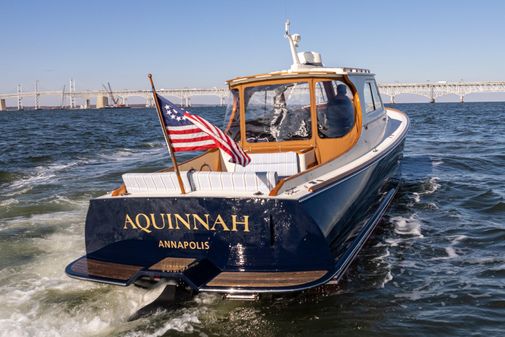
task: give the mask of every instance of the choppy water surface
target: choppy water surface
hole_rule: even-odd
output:
[[[155,295],[133,287],[122,288],[77,281],[64,276],[64,266],[84,252],[83,226],[88,200],[118,186],[121,174],[128,171],[152,171],[167,166],[168,160],[154,110],[136,109],[93,111],[68,111],[2,112],[0,117],[0,336],[373,336],[478,335],[499,336],[505,334],[505,171],[505,103],[466,103],[462,104],[409,104],[396,106],[410,114],[412,125],[406,145],[403,171],[405,182],[387,216],[350,269],[338,288],[320,296],[302,295],[258,302],[229,302],[212,295],[200,295],[179,309],[158,312],[152,316],[133,322],[127,322],[128,316]],[[220,108],[192,108],[213,121],[219,121],[224,110]]]

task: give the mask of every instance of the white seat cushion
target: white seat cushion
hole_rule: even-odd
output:
[[[189,173],[189,177],[191,182],[193,191],[214,191],[212,192],[229,191],[230,193],[237,192],[251,192],[253,193],[260,192],[267,195],[273,187],[277,184],[278,178],[276,172],[222,172],[194,171]]]
[[[234,170],[236,172],[277,172],[278,176],[283,177],[290,176],[299,173],[298,157],[296,152],[275,152],[273,153],[256,153],[248,154],[251,159],[251,163],[245,167],[239,165],[235,165]]]
[[[167,193],[180,192],[180,189],[176,174],[175,172],[158,172],[154,173],[128,173],[121,175],[125,184],[127,192],[131,194],[148,193],[154,193],[158,194]],[[191,185],[188,178],[188,171],[180,171],[184,187],[187,192],[191,191]]]

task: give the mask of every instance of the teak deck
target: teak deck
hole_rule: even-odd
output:
[[[207,287],[248,288],[277,288],[295,286],[312,282],[317,280],[324,276],[328,271],[324,270],[318,270],[316,271],[278,272],[221,272],[206,284]],[[134,278],[137,273],[145,269],[144,267],[132,265],[128,265],[102,261],[83,257],[71,265],[71,270],[78,276],[112,280],[124,282],[126,283]],[[149,271],[158,271],[170,273],[183,273],[196,265],[196,260],[192,258],[179,258],[167,257],[148,268]]]
[[[72,271],[81,275],[86,276],[88,275],[103,278],[125,281],[129,280],[133,276],[143,268],[139,266],[127,265],[114,263],[101,261],[88,258],[84,257],[74,263],[71,267]]]
[[[179,258],[167,257],[153,265],[148,270],[157,270],[165,272],[181,272],[188,269],[195,260],[194,258]]]
[[[261,288],[284,287],[300,285],[318,280],[328,272],[325,270],[320,270],[316,271],[284,272],[222,272],[209,282],[206,285],[210,287],[222,287],[245,288]]]

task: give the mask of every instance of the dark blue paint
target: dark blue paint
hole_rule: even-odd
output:
[[[338,181],[323,190],[315,192],[303,201],[278,199],[240,198],[152,197],[148,198],[120,197],[91,200],[86,221],[85,235],[87,257],[99,260],[145,267],[134,277],[150,276],[180,279],[195,288],[201,288],[220,271],[282,271],[327,270],[326,281],[342,266],[337,259],[357,244],[355,237],[376,224],[369,219],[380,210],[376,209],[382,200],[388,182],[395,174],[401,157],[403,142],[380,159]],[[223,231],[219,225],[214,232],[200,226],[197,230],[189,230],[181,225],[179,230],[166,228],[157,231],[151,226],[148,233],[125,224],[126,214],[133,218],[138,213],[157,215],[161,213],[210,215],[211,220],[220,215],[231,229],[230,219],[233,213],[240,218],[249,215],[249,232],[244,232],[240,224],[237,231]],[[164,273],[148,271],[148,268],[166,257],[196,258],[200,263],[196,269],[192,268],[183,273]],[[159,240],[209,242],[210,250],[175,249],[159,247]],[[67,268],[67,272],[73,276],[86,277],[86,275],[77,275]],[[302,285],[292,289],[308,286]]]

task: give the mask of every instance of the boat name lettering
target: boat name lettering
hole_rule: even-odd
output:
[[[196,231],[201,230],[210,231],[235,232],[240,231],[245,232],[249,232],[249,215],[240,216],[233,214],[228,218],[219,214],[213,218],[210,214],[197,215],[199,214],[157,213],[139,213],[132,215],[126,213],[123,228],[125,230],[131,229],[138,230],[148,233],[160,230],[187,230]]]
[[[209,242],[195,241],[181,241],[163,240],[159,240],[158,248],[167,248],[180,249],[201,250],[208,250],[210,247]]]

